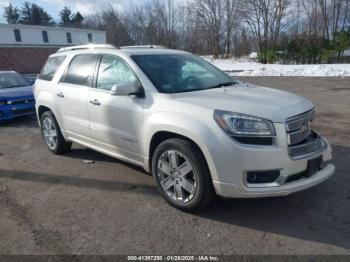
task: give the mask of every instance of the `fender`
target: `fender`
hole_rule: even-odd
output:
[[[41,90],[41,91],[37,93],[39,94],[37,98],[36,96],[36,109],[38,121],[40,126],[39,112],[39,108],[42,106],[49,108],[53,113],[58,123],[61,128],[62,135],[63,135],[65,139],[67,139],[65,135],[64,129],[61,127],[63,127],[61,119],[58,116],[55,103],[56,103],[55,96],[50,92],[46,90]]]
[[[217,173],[214,162],[209,149],[207,147],[207,141],[211,139],[215,139],[215,134],[206,123],[199,118],[195,118],[194,116],[175,113],[173,112],[160,112],[151,114],[148,118],[144,119],[144,129],[142,133],[145,134],[143,141],[143,150],[145,158],[145,169],[148,173],[150,171],[149,162],[149,154],[151,141],[154,135],[159,132],[169,132],[177,134],[186,137],[195,142],[202,152],[208,164],[213,179],[215,179]]]

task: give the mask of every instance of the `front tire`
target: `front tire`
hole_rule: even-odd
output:
[[[197,211],[203,208],[210,203],[214,196],[214,191],[209,170],[204,157],[198,147],[189,141],[182,139],[170,139],[161,143],[156,149],[153,155],[152,162],[152,175],[154,176],[158,189],[166,201],[173,206],[184,211]]]
[[[42,134],[47,145],[50,151],[55,154],[62,154],[67,152],[71,149],[72,143],[65,140],[61,132],[60,128],[54,115],[51,111],[46,111],[48,112],[43,113],[40,120],[41,124],[41,128]]]

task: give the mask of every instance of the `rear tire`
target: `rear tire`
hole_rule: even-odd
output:
[[[180,210],[191,212],[197,211],[203,208],[209,204],[215,195],[209,170],[205,159],[198,147],[191,142],[183,139],[170,139],[161,143],[156,149],[152,158],[152,174],[154,177],[159,191],[166,201],[171,205]]]
[[[46,111],[48,112],[43,113],[40,120],[41,125],[41,129],[43,137],[50,151],[55,154],[62,154],[67,152],[71,149],[72,143],[73,142],[67,142],[64,138],[61,132],[60,128],[54,115],[51,111]]]

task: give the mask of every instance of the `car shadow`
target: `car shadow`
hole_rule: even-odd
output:
[[[350,178],[349,174],[350,166],[350,147],[334,146],[334,162],[337,168],[335,175],[327,181],[315,187],[302,192],[296,193],[286,197],[276,198],[248,199],[226,199],[218,198],[207,208],[198,213],[197,215],[204,218],[224,223],[276,234],[279,234],[300,239],[333,245],[349,249],[350,245]]]
[[[114,163],[123,165],[133,169],[141,173],[148,174],[144,169],[140,167],[117,159],[87,148],[74,148],[69,151],[69,152],[62,156],[65,157],[77,159],[91,161],[95,162],[99,162]]]
[[[58,185],[62,185],[95,189],[99,190],[118,191],[131,191],[136,193],[140,193],[150,195],[159,195],[155,186],[142,184],[121,182],[108,180],[102,180],[98,179],[73,176],[59,175],[40,173],[12,170],[0,170],[0,178],[4,178],[12,180],[17,180],[33,182],[38,183]]]
[[[212,204],[203,210],[194,214],[194,216],[222,223],[261,231],[264,239],[265,233],[276,234],[298,239],[342,247],[350,250],[350,148],[342,146],[333,146],[333,161],[336,166],[336,172],[333,177],[317,186],[302,192],[296,193],[286,197],[276,198],[248,199],[224,199],[217,197]],[[103,190],[118,191],[131,191],[137,193],[159,196],[156,186],[120,182],[116,181],[105,181],[97,179],[80,177],[4,170],[0,170],[0,178],[29,181],[38,183],[57,184]],[[78,148],[73,150],[65,156],[83,160],[85,159],[104,162],[111,162],[121,164],[135,170],[144,172],[142,168],[134,166],[88,149]],[[35,125],[29,121],[29,125]]]

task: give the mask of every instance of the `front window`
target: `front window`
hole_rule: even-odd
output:
[[[161,94],[162,93],[176,93],[197,91],[228,86],[236,84],[236,81],[226,74],[202,59],[190,54],[157,54],[155,55],[133,55],[132,58],[145,73],[149,78]]]
[[[18,87],[29,86],[31,85],[29,81],[19,74],[17,73],[1,73],[0,76],[0,89],[13,88]]]
[[[97,88],[103,90],[110,91],[114,85],[124,85],[135,83],[138,81],[135,75],[128,66],[122,60],[117,57],[110,55],[104,55],[102,58],[99,69],[97,81]]]

